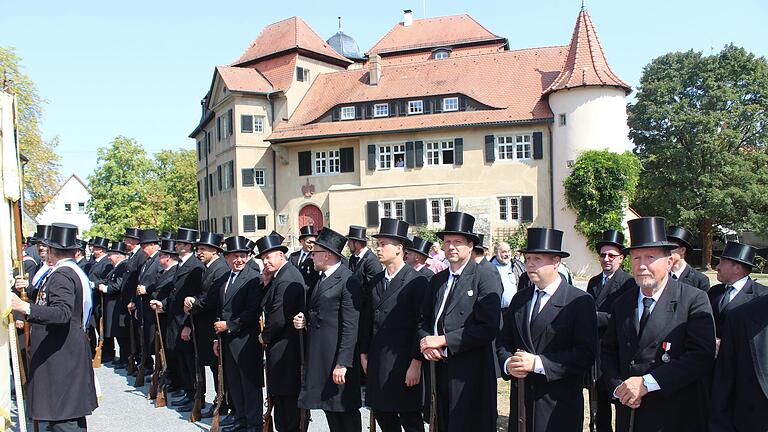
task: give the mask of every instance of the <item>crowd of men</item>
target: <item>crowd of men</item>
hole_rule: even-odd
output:
[[[562,231],[529,227],[526,246],[515,252],[503,241],[496,246],[496,256],[489,261],[471,215],[453,211],[445,216],[445,228],[437,233],[443,245],[441,252],[428,240],[409,236],[409,223],[385,217],[371,241],[362,226],[350,226],[346,236],[328,228],[302,227],[299,233],[301,249],[289,255],[282,236],[274,232],[255,241],[185,228],[159,235],[155,229],[126,228],[121,241],[96,237],[87,243],[77,240],[77,228],[63,223],[40,227],[27,246],[23,275],[17,276],[12,304],[19,329],[30,323],[28,412],[33,419],[48,422],[52,431],[86,430],[86,418],[97,406],[92,359],[97,358],[117,369],[125,368],[141,387],[145,376],[153,376],[149,398],[197,418],[219,416],[221,431],[260,431],[267,418],[279,432],[307,430],[311,410],[323,410],[331,431],[362,431],[360,407],[367,406],[381,431],[423,431],[425,422],[434,422],[437,431],[495,431],[497,427],[497,378],[511,379],[509,431],[581,431],[584,423],[584,387],[589,389],[590,428],[597,431],[689,431],[768,431],[768,289],[748,277],[755,264],[755,247],[728,241],[717,266],[719,284],[710,288],[708,279],[684,260],[692,249],[690,232],[678,226],[666,229],[664,218],[640,218],[629,222],[630,244],[625,244],[623,232],[606,231],[596,248],[602,270],[583,290],[573,286],[563,264]],[[212,371],[217,393],[211,404],[205,394],[205,365]],[[631,275],[621,269],[626,256],[631,261]]]

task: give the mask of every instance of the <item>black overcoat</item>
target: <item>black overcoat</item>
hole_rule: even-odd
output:
[[[126,269],[127,260],[122,260],[110,271],[104,283],[107,287],[107,292],[102,294],[104,301],[104,337],[120,337],[124,336],[118,329],[120,325],[119,322],[120,313],[118,312],[120,296]]]
[[[330,276],[318,282],[317,286],[308,294],[305,313],[306,321],[305,348],[305,381],[299,396],[299,407],[307,409],[320,409],[337,412],[357,410],[361,405],[359,357],[357,346],[361,303],[361,284],[348,268],[339,266]],[[332,372],[337,364],[346,367],[345,384],[337,386],[332,379]]]
[[[227,282],[230,270],[225,258],[219,257],[208,266],[203,276],[199,292],[194,295],[195,299],[191,312],[195,327],[195,335],[201,364],[214,367],[218,366],[218,360],[211,349],[215,335],[213,328],[219,301],[219,289]],[[188,317],[184,324],[191,326]]]
[[[148,258],[141,248],[137,248],[137,251],[131,255],[125,261],[125,272],[123,276],[119,299],[116,308],[117,317],[119,325],[116,336],[121,337],[129,337],[129,325],[131,325],[132,319],[128,312],[127,307],[129,303],[135,300],[139,274],[143,265]],[[138,334],[135,339],[138,341]]]
[[[714,317],[717,337],[720,338],[722,329],[726,315],[737,308],[753,300],[758,297],[768,294],[768,288],[749,278],[746,283],[742,288],[724,308],[719,307],[726,290],[725,284],[718,284],[714,286],[707,292]]]
[[[99,323],[97,322],[102,315],[102,304],[106,302],[106,298],[98,288],[99,284],[106,284],[107,278],[114,266],[106,255],[97,261],[94,259],[90,266],[88,278],[92,283],[92,306],[93,304],[92,313],[93,319],[90,321],[98,328]],[[105,327],[108,324],[104,323]]]
[[[36,302],[30,305],[31,312],[28,318],[30,324],[30,351],[31,355],[27,405],[28,413],[33,419],[46,421],[71,419],[90,415],[98,405],[94,385],[94,376],[88,339],[82,327],[83,303],[83,289],[80,278],[73,269],[66,267],[58,267],[52,272],[43,286]]]
[[[695,287],[701,290],[707,292],[710,288],[710,282],[708,277],[699,271],[691,267],[690,264],[686,264],[686,268],[677,280],[681,282]]]
[[[662,389],[646,394],[635,414],[635,432],[660,431],[684,431],[699,432],[706,429],[706,396],[702,383],[707,380],[715,358],[715,329],[710,305],[705,291],[669,278],[667,283],[647,322],[642,335],[638,338],[638,288],[634,288],[617,299],[605,334],[602,340],[601,362],[604,382],[609,394],[628,377],[651,374]],[[631,409],[617,403],[617,432],[627,432]],[[671,343],[668,362],[663,361],[663,342]]]
[[[427,278],[428,282],[435,274],[428,266],[424,265],[418,271],[420,274]]]
[[[406,372],[413,359],[424,361],[419,348],[419,339],[417,333],[421,318],[421,306],[427,290],[428,282],[426,278],[406,263],[398,272],[385,290],[385,271],[381,272],[371,280],[372,292],[371,303],[361,312],[361,328],[360,353],[368,355],[368,362],[366,404],[376,410],[388,412],[408,412],[421,411],[423,400],[423,381],[412,387],[405,387]]]
[[[299,261],[302,251],[300,250],[291,254],[288,261],[299,270],[304,280],[305,287],[314,287],[319,277],[319,272],[315,269],[311,254],[307,256],[300,265]]]
[[[187,316],[184,310],[184,299],[189,296],[194,296],[199,293],[204,272],[206,268],[204,265],[196,256],[192,255],[183,263],[180,261],[176,271],[173,287],[166,298],[161,300],[166,316],[167,325],[164,342],[166,350],[171,351],[182,351],[191,352],[193,349],[191,341],[182,341],[180,336]]]
[[[492,344],[500,329],[502,284],[498,271],[477,264],[470,258],[448,297],[444,323],[448,357],[438,363],[437,379],[448,391],[444,393],[439,391],[441,384],[438,385],[438,405],[446,404],[450,417],[443,420],[449,424],[447,431],[496,431],[496,408],[497,392],[495,367],[496,359]],[[450,267],[437,274],[430,280],[422,311],[422,323],[418,333],[419,339],[433,334],[439,304],[438,294],[442,286],[447,283]]]
[[[296,397],[300,391],[299,371],[300,367],[300,356],[298,334],[292,323],[293,317],[304,310],[306,289],[302,273],[288,261],[280,269],[265,288],[265,293],[262,303],[265,317],[262,338],[266,345],[267,373],[268,391],[272,395],[292,396]]]
[[[230,273],[225,275],[225,283],[218,286],[220,300],[217,305],[216,318],[227,322],[227,331],[222,333],[224,348],[229,351],[242,372],[253,374],[253,382],[263,383],[262,348],[258,338],[260,332],[259,319],[261,315],[261,302],[263,293],[260,274],[247,266],[245,266],[232,283],[228,284]],[[212,345],[204,349],[212,350]]]
[[[581,432],[584,412],[583,388],[584,378],[594,361],[598,346],[597,325],[594,301],[590,295],[570,285],[563,278],[556,291],[543,307],[534,321],[529,326],[529,313],[535,290],[528,288],[517,292],[512,299],[504,321],[504,327],[497,341],[498,360],[505,379],[513,378],[503,370],[504,364],[518,349],[538,355],[541,359],[545,374],[529,373],[525,380],[526,407],[529,431],[568,431]],[[513,379],[511,390],[509,424],[510,430],[514,430],[518,421],[517,402],[519,380]]]

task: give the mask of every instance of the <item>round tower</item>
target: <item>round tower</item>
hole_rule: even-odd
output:
[[[600,271],[595,252],[588,249],[586,238],[575,230],[576,214],[567,207],[563,183],[570,173],[573,162],[581,152],[588,150],[607,150],[620,153],[629,149],[626,100],[631,88],[610,69],[588,12],[582,7],[577,20],[564,66],[559,75],[545,92],[554,118],[552,129],[552,169],[554,188],[554,228],[565,231],[563,249],[572,252],[566,263],[575,274],[590,275]]]

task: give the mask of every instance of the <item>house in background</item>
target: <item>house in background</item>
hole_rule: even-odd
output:
[[[91,192],[87,186],[80,177],[73,173],[61,186],[37,217],[37,223],[48,225],[52,223],[68,223],[78,226],[79,230],[79,236],[82,237],[83,233],[91,228],[92,224],[90,217],[86,211],[87,204],[91,197]]]

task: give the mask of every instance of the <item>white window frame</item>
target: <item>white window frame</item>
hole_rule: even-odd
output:
[[[229,182],[233,178],[230,176],[235,174],[232,172],[234,169],[234,161],[228,161],[222,164],[222,191],[230,190],[235,186]]]
[[[501,135],[497,136],[496,143],[496,158],[500,160],[515,160],[515,152],[516,148],[515,143],[515,135]]]
[[[533,149],[532,134],[519,134],[515,136],[515,160],[529,160],[533,159]]]
[[[266,231],[269,227],[267,215],[261,214],[257,214],[254,221],[255,223],[255,230],[258,231]],[[259,220],[260,218],[264,218],[264,226],[263,228],[259,228]]]
[[[266,172],[264,169],[254,168],[253,171],[254,185],[261,187],[265,187],[266,185]]]
[[[78,202],[78,213],[82,213],[81,214],[86,212],[86,202]]]
[[[455,199],[452,197],[441,196],[443,197],[433,197],[427,198],[429,215],[429,225],[444,225],[445,221],[444,216],[446,212],[455,210]],[[435,214],[434,202],[438,204],[438,213]],[[450,203],[450,209],[445,207],[448,200]]]
[[[413,101],[408,101],[408,115],[412,115],[423,114],[424,110],[424,104],[423,100],[411,100]]]
[[[382,218],[395,218],[401,220],[405,220],[405,200],[384,200],[379,202],[379,213]]]
[[[523,133],[518,133],[499,135],[496,138],[495,152],[496,159],[502,161],[527,161],[533,159],[533,132],[525,132]]]
[[[455,162],[455,145],[453,139],[438,139],[425,142],[425,164],[428,166],[452,166]],[[453,161],[449,163],[444,162],[444,151],[448,151],[453,153]],[[437,163],[434,163],[435,155],[437,156]]]
[[[310,70],[301,66],[297,66],[296,73],[296,80],[300,82],[309,82],[310,80]],[[301,79],[299,79],[298,72],[299,69],[303,70],[302,71],[302,75]]]
[[[354,120],[356,116],[356,107],[354,106],[344,106],[340,108],[340,120]],[[351,114],[350,112],[351,109]]]
[[[381,170],[404,169],[406,164],[406,156],[405,143],[401,142],[394,143],[385,143],[377,145],[377,170]],[[402,166],[396,166],[396,160],[398,155],[402,155]]]
[[[446,50],[437,50],[433,55],[434,60],[435,59],[446,59],[450,57],[450,53]]]
[[[442,110],[445,112],[459,111],[459,98],[457,97],[446,97],[448,98],[443,98],[442,103]]]
[[[497,216],[499,221],[508,223],[511,222],[520,222],[522,214],[522,196],[497,196]],[[516,208],[517,217],[513,217],[513,201]]]
[[[313,175],[335,175],[340,173],[340,148],[326,148],[324,149],[317,149],[312,151],[312,161]]]
[[[71,213],[73,208],[72,203],[70,202],[65,202],[64,205],[64,212],[67,213]],[[69,209],[66,208],[69,207]]]
[[[373,108],[373,116],[376,117],[388,117],[389,115],[389,104],[387,103],[382,103],[380,104],[375,104]],[[383,108],[380,113],[379,108],[380,110],[380,108]]]
[[[264,123],[265,117],[261,115],[253,115],[253,133],[263,133],[264,131]]]

